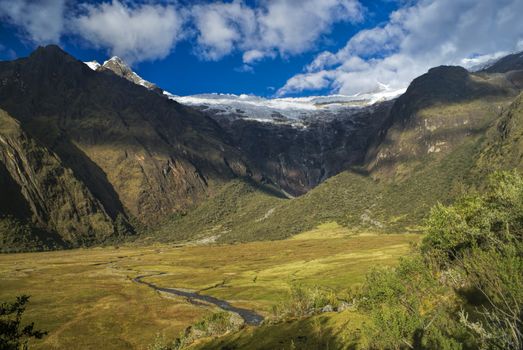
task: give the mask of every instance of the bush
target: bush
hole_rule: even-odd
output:
[[[329,305],[334,309],[338,307],[340,301],[338,299],[335,293],[331,290],[317,287],[305,287],[299,284],[295,284],[291,286],[288,296],[286,299],[273,308],[273,312],[276,320],[280,320],[292,318],[300,318],[313,315],[321,311],[325,307]]]
[[[196,340],[202,338],[214,336],[220,336],[230,332],[238,331],[243,325],[243,320],[238,314],[222,311],[224,312],[217,312],[203,318],[203,320],[188,328],[178,336],[175,340],[170,342],[166,340],[165,336],[161,336],[158,334],[153,344],[149,346],[149,350],[181,350],[186,348]]]
[[[28,341],[32,338],[40,339],[48,333],[34,328],[34,323],[31,323],[25,326],[22,326],[22,317],[25,311],[27,303],[29,302],[29,296],[23,295],[16,298],[16,301],[12,302],[5,302],[0,305],[0,350],[10,350],[27,349],[28,345]]]
[[[369,316],[369,322],[362,328],[362,342],[367,348],[374,349],[430,348],[445,349],[459,349],[459,344],[450,333],[458,331],[461,326],[450,317],[449,309],[452,305],[448,296],[453,292],[439,283],[436,274],[428,268],[420,255],[403,259],[397,268],[376,269],[369,273],[361,291],[359,308]]]
[[[486,249],[494,248],[506,244],[512,244],[523,241],[523,179],[516,172],[499,172],[490,176],[486,194],[480,196],[470,197],[462,199],[452,206],[446,207],[440,204],[434,207],[426,223],[427,235],[424,239],[421,247],[423,254],[437,262],[441,267],[450,266],[454,260],[462,258],[465,253],[470,252],[473,248]]]
[[[451,206],[436,205],[426,223],[427,234],[422,243],[419,255],[403,259],[397,268],[376,270],[369,273],[360,294],[360,309],[369,315],[370,320],[362,330],[362,342],[367,348],[384,349],[458,349],[462,348],[497,349],[523,349],[523,179],[516,172],[500,172],[491,176],[485,194],[463,198]]]

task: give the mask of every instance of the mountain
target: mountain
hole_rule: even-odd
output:
[[[361,166],[351,168],[329,178],[299,197],[292,199],[279,199],[261,191],[251,184],[237,181],[231,183],[215,196],[193,211],[160,229],[157,233],[159,239],[166,240],[210,237],[214,240],[224,242],[282,238],[313,228],[321,223],[334,222],[355,229],[388,232],[403,232],[407,230],[418,230],[430,208],[438,202],[449,203],[455,198],[482,184],[484,176],[478,176],[478,161],[489,146],[489,135],[499,129],[496,123],[507,118],[503,111],[515,109],[521,89],[510,81],[511,74],[469,73],[462,67],[442,66],[433,69],[413,81],[403,95],[391,103],[388,114],[373,137],[374,143],[368,147]],[[503,164],[505,156],[497,156],[497,164]],[[514,159],[519,159],[519,153],[512,151]],[[491,143],[500,146],[500,140],[494,139]],[[479,167],[487,173],[499,167],[489,169]],[[506,144],[515,145],[515,141],[507,140]],[[514,132],[514,139],[518,138],[519,132]],[[253,135],[252,140],[261,140]]]
[[[136,84],[161,94],[164,91],[156,85],[146,80],[141,77],[136,73],[120,58],[116,56],[112,56],[109,60],[105,61],[102,65],[96,61],[84,62],[88,67],[95,71],[109,70],[117,75],[126,79]]]
[[[376,141],[375,137],[386,122],[392,105],[391,101],[405,90],[391,90],[384,86],[382,90],[372,93],[349,96],[338,95],[295,98],[280,98],[268,99],[255,96],[214,94],[188,96],[182,97],[166,93],[169,98],[196,108],[215,120],[226,131],[228,136],[238,148],[242,150],[248,160],[269,179],[290,196],[302,195],[324,181],[328,178],[352,167],[362,165],[368,147]]]
[[[91,244],[134,232],[140,227],[149,226],[172,215],[185,212],[202,201],[218,187],[234,177],[257,177],[248,167],[239,151],[224,137],[221,129],[213,120],[190,108],[185,107],[156,93],[123,79],[108,69],[94,71],[56,46],[39,47],[30,57],[8,62],[0,62],[0,107],[5,125],[2,129],[0,167],[3,191],[8,191],[2,202],[1,216],[46,231],[49,237],[58,237],[68,246]],[[17,206],[10,207],[10,202],[16,199]]]
[[[479,177],[483,177],[495,170],[509,170],[516,169],[523,172],[523,94],[520,94],[503,113],[501,117],[489,131],[486,136],[485,146],[480,155],[477,161],[477,165],[475,169],[475,175]]]
[[[403,93],[405,89],[393,90],[383,84],[378,91],[350,96],[338,95],[305,97],[299,98],[278,98],[268,99],[250,95],[210,94],[187,96],[177,96],[164,91],[167,98],[197,109],[216,121],[226,132],[228,137],[237,148],[241,150],[252,166],[260,171],[267,181],[275,184],[290,197],[302,195],[328,178],[352,167],[362,165],[369,146],[377,141],[375,137],[387,121],[392,100]],[[114,57],[100,66],[94,62],[86,62],[92,69],[99,70],[108,69],[138,85],[144,85],[143,80],[120,59]]]
[[[112,59],[99,66],[91,62],[87,66],[53,45],[39,48],[28,57],[0,64],[0,245],[4,251],[73,247],[120,240],[139,232],[141,239],[188,240],[203,238],[224,242],[283,238],[326,222],[387,232],[415,230],[430,208],[438,201],[446,203],[470,188],[479,186],[488,171],[510,165],[520,167],[519,127],[521,80],[522,73],[517,58],[503,61],[504,69],[494,72],[483,71],[472,73],[460,67],[444,66],[434,68],[414,80],[400,97],[388,90],[358,98],[337,96],[270,100],[247,96],[215,96],[219,103],[184,105],[177,102],[178,97],[143,87],[142,81],[120,59]]]
[[[490,73],[506,73],[512,71],[523,70],[523,50],[522,52],[511,54],[504,57],[496,61],[484,70],[485,72]]]

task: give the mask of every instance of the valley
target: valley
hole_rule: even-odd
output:
[[[93,348],[115,349],[144,348],[153,343],[158,332],[171,341],[182,331],[218,309],[215,305],[199,302],[191,303],[186,298],[156,291],[143,284],[132,281],[143,274],[142,281],[161,287],[195,291],[227,301],[233,306],[254,311],[266,317],[271,317],[273,307],[285,299],[291,285],[317,286],[338,292],[362,283],[366,272],[373,267],[395,265],[400,257],[408,253],[412,243],[419,242],[420,236],[414,234],[380,235],[370,232],[357,234],[331,222],[286,240],[220,245],[183,245],[161,244],[150,246],[128,246],[97,248],[51,252],[0,255],[0,273],[2,280],[0,299],[5,300],[22,293],[31,294],[31,305],[26,315],[50,333],[47,337],[30,345],[36,349]]]
[[[22,295],[32,296],[23,317],[49,333],[42,339],[30,339],[31,349],[140,349],[163,350],[200,349],[519,349],[523,341],[521,330],[523,225],[523,139],[523,54],[510,55],[477,72],[458,66],[437,66],[411,81],[408,88],[357,95],[268,100],[251,96],[217,95],[180,98],[141,78],[117,56],[101,64],[80,61],[55,45],[40,47],[26,58],[0,62],[0,252],[0,298],[4,312],[13,315]]]

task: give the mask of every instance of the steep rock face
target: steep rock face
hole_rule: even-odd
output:
[[[508,105],[517,93],[518,87],[510,82],[505,76],[478,74],[471,74],[463,68],[443,66],[432,69],[413,81],[404,95],[397,99],[391,111],[390,125],[385,128],[378,146],[371,149],[367,155],[368,168],[375,178],[379,178],[389,181],[401,181],[414,174],[426,164],[440,161],[462,145],[482,135],[497,117],[504,106]]]
[[[293,196],[304,194],[328,178],[352,167],[362,165],[368,148],[373,143],[378,132],[387,121],[392,103],[390,101],[359,109],[348,109],[344,112],[340,112],[336,117],[325,120],[320,118],[304,122],[304,127],[298,127],[292,124],[280,123],[258,122],[237,118],[233,118],[229,115],[209,114],[228,132],[229,136],[234,142],[247,156],[250,162],[274,183]]]
[[[501,169],[508,170],[514,169],[523,170],[523,92],[513,102],[503,113],[501,118],[497,122],[489,131],[487,135],[484,147],[478,159],[474,174],[479,175],[487,175],[493,171]]]
[[[238,176],[252,175],[239,153],[223,135],[223,131],[215,122],[198,112],[180,105],[117,76],[110,71],[95,72],[54,45],[36,50],[30,57],[10,62],[0,62],[0,107],[19,122],[22,131],[49,151],[65,169],[70,169],[72,177],[84,185],[93,198],[90,207],[97,207],[96,212],[102,213],[111,219],[134,217],[144,224],[153,224],[175,213],[186,210],[202,200],[212,191],[214,185]],[[64,237],[74,236],[69,219],[63,218],[64,224],[52,223],[53,228]],[[75,198],[67,197],[64,201],[75,207]],[[104,235],[109,231],[104,228],[99,231]],[[33,215],[39,216],[39,212],[35,207]],[[37,158],[28,161],[36,162]]]
[[[117,75],[126,79],[138,85],[144,86],[148,89],[156,92],[161,94],[164,91],[154,84],[144,79],[134,72],[123,60],[116,56],[115,56],[104,62],[104,64],[96,66],[91,63],[90,68],[98,71],[109,70]]]
[[[76,179],[71,169],[65,168],[58,157],[22,131],[19,123],[5,112],[0,109],[0,208],[1,214],[10,215],[21,220],[30,219],[41,227],[52,232],[61,232],[64,241],[73,245],[99,242],[113,234],[114,230],[111,218],[107,214],[101,204],[90,192],[84,184]]]

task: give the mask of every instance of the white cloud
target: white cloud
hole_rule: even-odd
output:
[[[82,5],[82,13],[72,19],[69,25],[70,29],[94,47],[106,49],[112,55],[116,55],[121,57],[131,64],[139,61],[161,59],[166,57],[173,49],[182,34],[182,20],[177,10],[173,5],[145,4],[135,5],[114,0],[110,3],[103,3],[95,5],[89,4]]]
[[[30,0],[0,0],[0,19],[18,27],[21,32],[26,38],[35,43],[39,44],[58,43],[63,29],[64,22],[65,0],[40,0],[36,1]]]
[[[243,62],[248,63],[253,63],[262,59],[268,56],[274,57],[274,53],[272,52],[265,52],[258,50],[255,49],[244,52],[243,57]]]
[[[264,45],[275,48],[282,54],[298,54],[311,47],[321,35],[329,31],[333,23],[341,21],[349,21],[354,22],[362,20],[362,8],[359,2],[350,0],[275,0],[273,1],[266,1],[259,11],[258,19],[260,26],[260,34]]]
[[[243,53],[244,63],[251,63],[267,57],[273,57],[277,54],[284,56],[299,54],[313,48],[322,35],[328,33],[334,23],[342,21],[356,22],[363,19],[363,8],[357,0],[260,0],[257,7],[250,7],[242,0],[235,0],[230,3],[217,2],[197,5],[192,8],[192,13],[197,34],[198,51],[204,59],[216,60],[237,50]]]
[[[256,30],[256,23],[254,10],[248,7],[241,1],[236,0],[231,3],[215,3],[196,5],[192,8],[191,12],[194,20],[194,25],[197,29],[197,52],[202,58],[210,60],[217,60],[233,51],[235,47],[248,37],[252,37]]]
[[[520,17],[523,12],[523,0],[422,0],[413,5],[409,4],[391,14],[388,23],[378,27],[361,31],[351,38],[343,48],[337,52],[322,52],[305,68],[305,72],[290,78],[277,93],[281,95],[303,91],[329,88],[336,92],[348,94],[377,90],[385,85],[392,89],[404,87],[415,77],[425,72],[431,67],[443,64],[459,64],[469,66],[475,65],[514,50],[521,50],[523,46],[523,22]]]
[[[218,0],[187,2],[172,0],[103,0],[97,3],[86,0],[0,0],[0,19],[9,22],[18,27],[25,36],[35,43],[59,42],[62,35],[74,36],[90,47],[105,49],[109,54],[120,56],[130,63],[164,58],[173,50],[179,40],[186,39],[194,41],[194,52],[203,60],[217,60],[232,53],[241,53],[244,63],[249,66],[261,60],[278,56],[287,57],[315,49],[336,22],[360,22],[363,18],[364,9],[358,0],[259,0],[249,3],[245,0]]]

